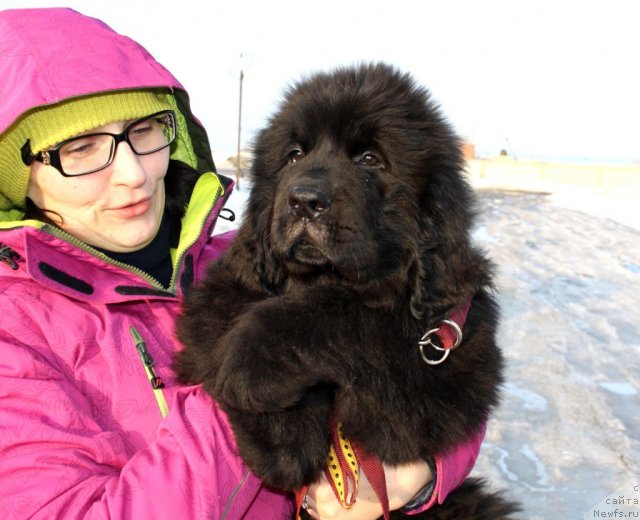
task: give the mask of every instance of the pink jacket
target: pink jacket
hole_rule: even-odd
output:
[[[291,498],[266,488],[244,465],[236,452],[233,436],[223,413],[199,387],[182,387],[176,381],[170,364],[179,347],[173,331],[182,291],[226,245],[227,237],[210,238],[209,231],[230,188],[214,175],[205,173],[197,184],[183,224],[183,239],[173,255],[175,275],[168,291],[142,273],[116,263],[48,225],[18,219],[13,211],[0,211],[0,507],[2,519],[46,518],[82,518],[269,519],[289,518],[292,512]],[[204,171],[214,169],[206,134],[189,110],[188,96],[178,81],[134,41],[116,34],[100,22],[67,9],[0,11],[0,135],[29,108],[103,90],[166,86],[173,91],[179,110],[188,122],[192,165]],[[475,460],[482,437],[481,433],[448,455],[437,458],[438,478],[432,501],[440,500],[465,477]],[[149,379],[154,375],[162,379],[165,388],[154,390]],[[38,78],[25,87],[24,77]]]
[[[0,232],[5,263],[0,263],[0,403],[0,509],[2,518],[214,518],[289,518],[291,505],[288,497],[267,490],[244,466],[235,449],[233,437],[224,415],[198,387],[179,387],[170,365],[178,346],[172,329],[178,308],[178,294],[157,289],[136,274],[107,262],[44,230],[27,224]],[[137,330],[154,362],[153,372],[165,382],[163,393],[170,409],[164,420],[130,328]],[[217,254],[220,242],[202,239],[187,251],[198,270]],[[177,280],[190,275],[184,261]],[[208,219],[212,221],[220,203]]]

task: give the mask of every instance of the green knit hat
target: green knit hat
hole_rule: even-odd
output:
[[[31,168],[23,163],[21,149],[29,139],[31,151],[35,153],[88,130],[114,122],[135,119],[157,112],[174,108],[168,99],[170,95],[149,90],[133,90],[129,91],[114,91],[75,98],[51,105],[36,108],[23,115],[0,136],[0,211],[12,208],[24,209]]]

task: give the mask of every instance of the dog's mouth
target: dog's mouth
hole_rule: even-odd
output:
[[[303,236],[294,241],[289,248],[286,260],[289,263],[295,263],[301,266],[316,267],[322,267],[328,264],[329,260],[322,250],[307,237]]]
[[[335,228],[349,229],[349,226],[324,222],[322,219],[310,222],[304,220],[276,219],[272,225],[272,238],[273,249],[286,265],[290,275],[306,277],[329,274],[334,277],[360,282],[370,277],[372,268],[378,265],[377,248],[371,240],[353,241],[353,233],[335,237]]]

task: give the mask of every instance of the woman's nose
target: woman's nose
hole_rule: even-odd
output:
[[[140,156],[134,153],[129,144],[124,141],[118,144],[112,164],[112,173],[111,178],[113,183],[120,184],[124,184],[134,186],[139,186],[145,183],[146,177],[145,171],[140,162]]]

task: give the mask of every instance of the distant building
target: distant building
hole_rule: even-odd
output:
[[[476,158],[475,144],[468,142],[464,141],[462,146],[463,154],[463,155],[466,160],[470,160]]]

